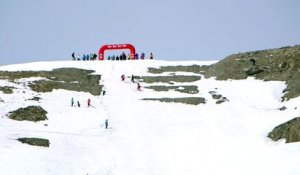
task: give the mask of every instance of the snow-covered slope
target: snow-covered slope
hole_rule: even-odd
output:
[[[146,61],[94,62],[42,62],[5,66],[0,67],[0,70],[16,71],[25,70],[50,70],[63,67],[71,67],[95,70],[97,74],[101,74],[102,78],[100,83],[105,85],[106,96],[94,96],[88,93],[62,90],[56,90],[50,93],[41,93],[42,100],[38,102],[24,100],[32,97],[37,93],[26,87],[0,79],[0,86],[13,86],[17,87],[13,94],[6,95],[0,92],[1,98],[5,102],[0,104],[0,173],[7,175],[32,174],[75,175],[131,175],[135,174],[164,175],[195,175],[204,174],[218,175],[222,174],[239,175],[267,174],[278,175],[286,174],[293,175],[300,174],[299,162],[300,158],[300,143],[285,144],[284,141],[274,142],[265,137],[276,126],[299,115],[299,98],[282,103],[280,98],[285,87],[284,82],[265,82],[252,79],[236,81],[217,81],[213,79],[201,79],[195,83],[198,87],[200,93],[193,95],[207,98],[207,103],[195,106],[175,103],[165,103],[139,100],[146,97],[185,96],[178,92],[155,92],[149,89],[136,92],[136,85],[127,80],[124,82],[120,81],[121,74],[129,75],[149,75],[146,68],[173,65],[211,64],[213,62],[192,62]],[[39,105],[48,111],[48,120],[36,123],[15,121],[7,118],[6,114],[10,111],[31,105]],[[21,137],[37,137],[50,139],[50,148],[26,145],[15,140]],[[230,100],[217,106],[208,91],[216,91]],[[70,101],[71,97],[81,102],[82,107],[70,107]],[[104,119],[109,119],[109,130],[103,127]],[[91,99],[93,107],[88,108],[85,101]],[[277,110],[284,105],[289,108],[284,111]],[[183,75],[192,73],[178,72]],[[25,82],[30,79],[21,79]]]

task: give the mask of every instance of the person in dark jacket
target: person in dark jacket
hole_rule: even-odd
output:
[[[76,59],[75,54],[73,51],[72,56],[73,61],[77,60]]]
[[[131,82],[134,83],[134,75],[132,75],[131,78]]]
[[[93,58],[93,60],[96,60],[97,59],[97,55],[98,54],[94,53]]]
[[[150,53],[150,60],[153,60],[154,56],[153,58],[153,53]]]
[[[106,119],[105,122],[105,129],[108,129],[108,119]]]
[[[138,56],[139,56],[137,52],[135,55],[135,59],[138,60]]]
[[[121,80],[124,81],[125,79],[125,75],[123,73],[121,76]]]
[[[142,54],[141,52],[141,59],[144,60],[145,56],[145,55],[144,51]]]
[[[77,102],[77,106],[80,107],[80,104],[78,100]]]
[[[71,106],[75,105],[74,104],[74,100],[72,96],[71,101]]]

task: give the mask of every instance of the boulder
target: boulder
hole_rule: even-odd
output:
[[[296,142],[300,141],[300,117],[297,117],[274,128],[268,135],[268,137],[272,139],[273,141],[277,141],[281,139],[285,139],[286,141],[286,143]]]

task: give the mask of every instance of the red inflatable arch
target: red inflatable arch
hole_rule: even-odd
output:
[[[133,45],[129,44],[109,44],[107,45],[103,45],[99,50],[99,60],[104,60],[105,56],[104,58],[104,52],[107,50],[113,50],[128,49],[130,50],[131,59],[135,59],[135,56],[134,58],[136,51],[135,53],[135,49]]]

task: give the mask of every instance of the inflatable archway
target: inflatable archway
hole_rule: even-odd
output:
[[[130,50],[131,59],[135,59],[135,54],[136,52],[134,46],[130,44],[110,44],[106,45],[103,45],[99,50],[99,60],[104,60],[105,56],[104,58],[104,52],[107,50],[113,50],[128,49]]]

